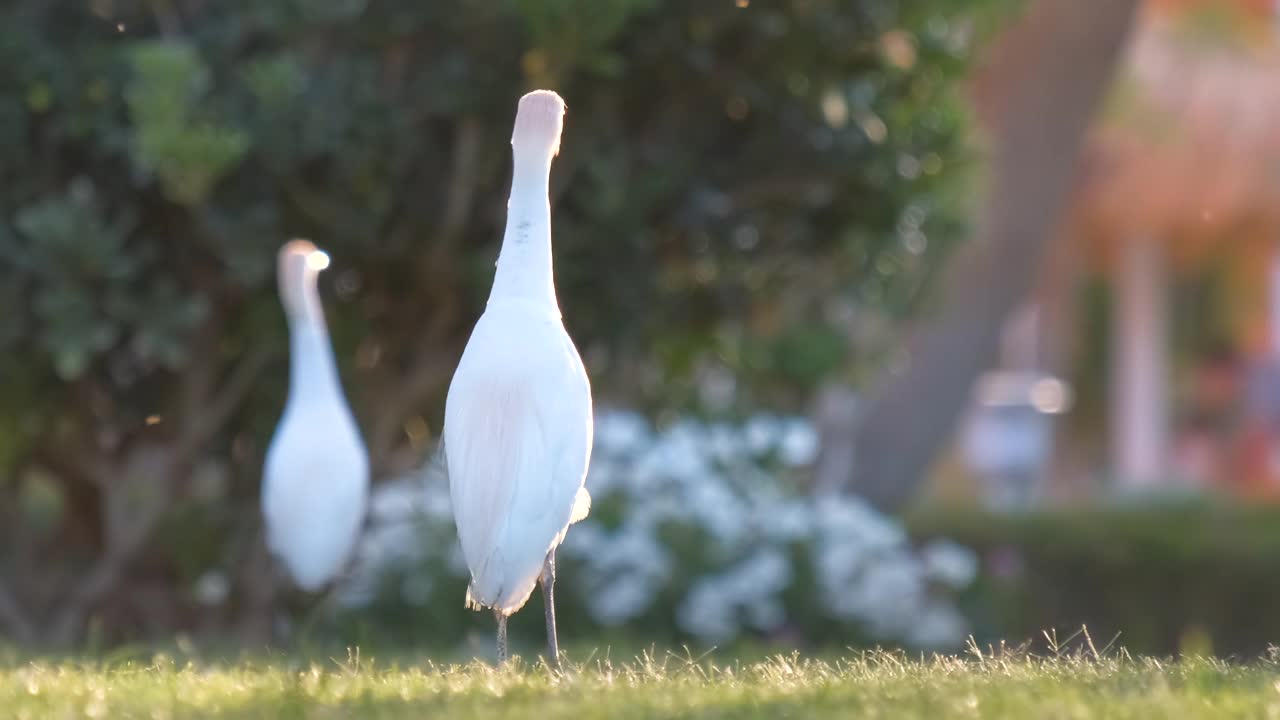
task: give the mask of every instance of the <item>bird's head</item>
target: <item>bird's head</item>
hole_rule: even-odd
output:
[[[513,151],[518,158],[524,156],[548,160],[558,154],[566,105],[557,93],[547,90],[536,90],[525,95],[519,100],[512,138]]]
[[[287,312],[293,317],[304,317],[313,313],[315,302],[314,298],[316,275],[329,265],[329,256],[308,240],[296,239],[285,244],[278,253],[278,279],[281,298]]]

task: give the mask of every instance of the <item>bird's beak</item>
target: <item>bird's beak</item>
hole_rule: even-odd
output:
[[[316,250],[307,256],[306,261],[308,268],[314,271],[320,271],[326,269],[330,263],[330,258],[324,251]]]

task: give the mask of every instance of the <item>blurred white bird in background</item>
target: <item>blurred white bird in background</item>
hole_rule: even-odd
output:
[[[316,591],[343,570],[351,555],[365,517],[368,496],[369,472],[367,452],[341,387],[316,286],[318,273],[329,265],[329,257],[306,240],[294,240],[283,246],[278,255],[279,290],[289,324],[290,344],[289,386],[285,409],[266,456],[262,492],[267,548],[285,565],[296,584],[306,591]]]
[[[558,152],[565,105],[556,92],[535,91],[520,98],[512,139],[514,166],[506,227],[492,290],[485,310],[474,329],[449,387],[443,439],[455,520],[471,578],[466,601],[472,609],[493,608],[498,620],[498,662],[506,660],[506,620],[523,606],[539,581],[544,594],[550,663],[559,664],[554,611],[555,551],[571,524],[587,516],[591,500],[583,487],[592,443],[592,405],[588,378],[578,353],[563,325],[554,287],[548,190],[551,161]]]

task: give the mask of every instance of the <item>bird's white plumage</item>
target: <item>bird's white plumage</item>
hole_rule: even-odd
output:
[[[454,510],[464,555],[472,572],[471,597],[474,602],[510,614],[521,607],[534,588],[548,552],[562,540],[583,485],[591,444],[591,400],[587,377],[576,352],[558,320],[542,317],[518,305],[491,304],[476,326],[450,388],[446,418],[446,451]]]
[[[467,603],[509,615],[521,607],[535,587],[548,552],[561,542],[570,524],[585,517],[591,503],[583,486],[590,454],[592,427],[590,386],[582,361],[563,326],[554,290],[547,183],[551,159],[558,150],[563,102],[553,93],[541,91],[522,97],[513,135],[514,174],[506,230],[491,297],[469,340],[447,395],[444,446],[455,518],[464,556],[472,574]]]
[[[272,554],[284,563],[297,584],[305,590],[316,590],[340,572],[350,557],[363,522],[368,499],[369,470],[366,450],[341,388],[315,286],[317,272],[327,265],[327,257],[306,241],[292,241],[281,250],[279,258],[280,291],[290,326],[290,383],[286,407],[267,454],[262,489],[262,499],[267,545]]]

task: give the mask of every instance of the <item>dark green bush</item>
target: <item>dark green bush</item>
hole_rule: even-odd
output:
[[[225,623],[236,614],[234,597],[261,580],[250,571],[261,455],[284,399],[284,325],[273,287],[273,254],[289,236],[308,236],[334,257],[321,285],[343,376],[379,476],[416,464],[439,421],[447,380],[486,296],[504,220],[512,114],[520,94],[550,86],[567,99],[566,136],[553,173],[558,293],[597,390],[653,409],[693,402],[693,380],[708,363],[735,375],[741,405],[799,406],[815,381],[863,359],[848,356],[850,312],[881,332],[917,304],[936,268],[960,237],[967,122],[959,96],[972,45],[971,9],[942,1],[662,2],[655,0],[512,0],[478,3],[330,0],[181,2],[20,0],[7,3],[0,31],[0,320],[0,581],[0,622],[18,637],[71,641],[96,617],[109,640]],[[233,602],[204,607],[191,600],[202,576],[228,578]],[[874,357],[877,344],[863,337],[858,348]]]
[[[1242,506],[1212,503],[1182,503],[1147,507],[1080,508],[1007,516],[967,510],[928,510],[912,515],[907,526],[917,539],[947,536],[977,551],[983,560],[979,581],[962,597],[962,605],[975,625],[979,642],[1032,640],[1044,648],[1043,630],[1056,630],[1060,640],[1086,626],[1098,647],[1112,640],[1133,652],[1167,654],[1181,651],[1212,652],[1255,657],[1280,638],[1280,506]]]

